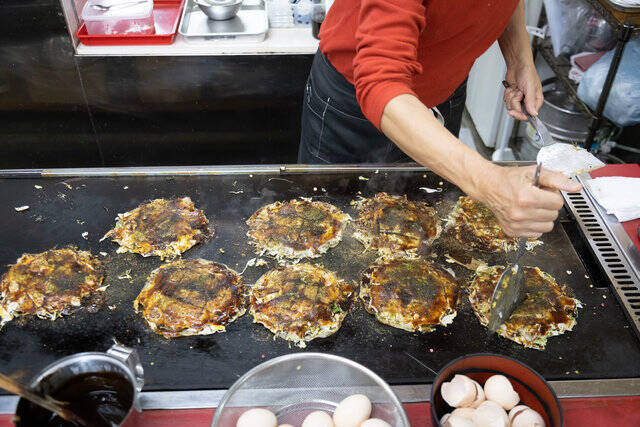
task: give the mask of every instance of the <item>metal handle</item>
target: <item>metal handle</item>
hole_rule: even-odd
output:
[[[138,354],[136,350],[119,344],[114,344],[107,350],[107,354],[121,361],[131,369],[135,378],[137,391],[140,392],[144,385],[144,371]]]

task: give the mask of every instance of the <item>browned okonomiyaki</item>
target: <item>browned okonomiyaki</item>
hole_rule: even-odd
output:
[[[287,258],[292,259],[311,258],[318,257],[329,249],[337,245],[342,238],[343,230],[350,217],[339,209],[328,203],[303,198],[284,202],[276,202],[258,209],[247,221],[249,228],[247,235],[260,253],[267,253],[279,259]]]
[[[400,252],[408,254],[416,254],[419,248],[437,238],[441,230],[440,222],[435,210],[423,202],[409,201],[405,195],[401,196],[379,193],[371,198],[365,198],[352,202],[358,212],[358,217],[354,222],[355,229],[354,237],[363,243],[367,249],[377,250],[382,256],[389,256]]]
[[[308,264],[297,264],[289,266],[277,268],[264,274],[251,289],[250,311],[254,318],[254,322],[262,324],[277,336],[295,343],[300,347],[306,347],[306,342],[331,335],[339,329],[350,305],[356,286],[339,278],[333,273],[321,267]]]
[[[463,246],[467,248],[474,249],[484,252],[504,252],[516,250],[518,246],[518,238],[507,236],[502,229],[495,214],[485,205],[472,199],[467,196],[461,196],[447,219],[446,229],[446,233],[454,238]],[[531,249],[536,246],[543,243],[535,239],[529,239],[526,249]]]
[[[54,320],[61,316],[70,314],[85,304],[95,304],[94,297],[105,290],[107,286],[103,286],[104,272],[101,262],[88,251],[80,251],[73,247],[53,249],[37,254],[23,254],[0,279],[0,326],[16,317],[34,315],[40,318]]]
[[[205,335],[225,331],[226,326],[246,312],[245,295],[246,289],[238,273],[221,264],[201,259],[192,259],[188,260],[177,260],[161,266],[152,272],[148,278],[145,286],[133,303],[136,313],[142,305],[142,315],[153,331],[167,338],[194,335]]]
[[[118,214],[116,226],[106,234],[101,240],[111,237],[113,241],[119,244],[118,253],[130,252],[140,254],[145,257],[156,255],[165,260],[171,260],[178,256],[206,238],[213,236],[213,226],[209,227],[209,222],[202,210],[196,209],[192,200],[188,197],[169,199],[155,199],[123,214]]]
[[[382,323],[411,332],[432,332],[436,325],[449,325],[455,317],[459,290],[459,284],[452,275],[434,262],[421,258],[396,258],[394,259],[382,259],[367,269],[363,274],[360,290],[360,296],[366,310],[375,316]]]
[[[523,302],[517,306],[507,321],[498,328],[498,334],[529,348],[543,350],[549,337],[562,334],[566,331],[571,331],[577,322],[578,308],[582,307],[580,301],[573,297],[571,289],[558,283],[548,274],[535,267],[524,267],[526,296]],[[476,277],[469,288],[469,299],[474,312],[482,325],[487,326],[489,317],[491,300],[496,285],[505,268],[504,266],[494,266],[490,267],[480,267],[476,272]]]

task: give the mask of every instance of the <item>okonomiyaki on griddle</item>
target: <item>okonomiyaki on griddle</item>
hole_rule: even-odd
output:
[[[153,255],[159,256],[163,260],[172,260],[206,238],[213,236],[214,232],[202,210],[196,209],[192,200],[188,197],[169,199],[156,199],[141,205],[134,209],[125,213],[118,214],[116,226],[106,234],[101,240],[111,237],[113,241],[119,244],[118,253],[130,252],[140,254],[145,257]]]
[[[571,331],[577,322],[577,311],[582,305],[579,300],[573,297],[571,289],[559,284],[548,274],[535,267],[524,267],[526,296],[523,302],[517,306],[507,321],[498,328],[498,334],[529,348],[543,350],[549,337],[562,334],[566,331]],[[496,285],[505,268],[504,266],[480,267],[476,272],[476,277],[469,288],[469,299],[474,312],[482,325],[487,326],[489,317],[491,300]]]
[[[255,322],[263,325],[277,336],[295,343],[300,347],[306,347],[306,342],[331,335],[339,329],[350,305],[356,286],[339,278],[333,273],[321,267],[308,264],[298,264],[277,268],[264,274],[251,289],[250,310]]]
[[[363,274],[360,290],[360,296],[366,310],[375,316],[382,323],[411,332],[432,332],[437,324],[445,326],[452,322],[457,313],[456,309],[459,290],[459,285],[453,276],[434,262],[421,258],[396,258],[394,259],[382,259],[367,269]]]
[[[374,197],[362,199],[352,202],[358,212],[358,217],[354,222],[355,229],[354,237],[363,243],[367,249],[377,250],[383,256],[393,255],[399,252],[410,254],[416,254],[419,248],[437,238],[441,230],[440,222],[435,210],[423,202],[409,201],[405,195],[401,196],[378,193]]]
[[[94,304],[95,301],[88,302],[90,298],[104,291],[107,286],[103,286],[104,272],[101,262],[88,251],[80,251],[73,247],[53,249],[37,254],[23,254],[0,279],[0,326],[16,317],[34,315],[40,318],[54,320],[63,315],[70,314],[86,303]]]
[[[485,205],[466,196],[461,196],[447,219],[446,233],[454,238],[465,248],[475,249],[484,252],[504,252],[517,250],[519,238],[507,236],[502,229],[495,214]],[[528,239],[527,250],[543,243],[535,239]]]
[[[194,335],[205,335],[225,331],[225,327],[246,312],[245,295],[246,289],[238,273],[221,264],[201,259],[191,259],[189,260],[177,260],[161,266],[151,273],[143,289],[133,303],[136,313],[142,305],[142,315],[153,331],[167,338]]]
[[[319,257],[329,249],[337,245],[342,238],[343,230],[350,217],[339,209],[329,203],[314,201],[307,199],[297,199],[286,202],[276,202],[258,209],[247,221],[249,228],[247,235],[260,253],[267,253],[279,259],[287,258],[291,259],[312,258]]]

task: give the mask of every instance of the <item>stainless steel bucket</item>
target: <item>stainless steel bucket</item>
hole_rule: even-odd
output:
[[[116,344],[105,352],[90,352],[78,353],[61,359],[44,368],[28,385],[33,390],[47,394],[51,394],[71,378],[78,375],[92,373],[106,372],[120,374],[132,385],[133,397],[129,410],[123,419],[119,422],[118,426],[133,426],[137,424],[137,415],[141,410],[139,399],[139,395],[144,384],[144,372],[138,355],[135,349]],[[16,419],[20,421],[15,424],[20,426],[36,425],[31,422],[33,416],[32,403],[20,398],[16,410]]]

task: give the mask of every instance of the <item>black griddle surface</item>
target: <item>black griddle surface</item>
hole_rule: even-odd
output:
[[[410,333],[378,323],[358,302],[335,335],[310,342],[304,351],[277,338],[259,324],[253,324],[248,313],[227,328],[227,332],[207,336],[166,339],[153,333],[134,311],[131,303],[143,286],[146,276],[162,262],[156,257],[146,258],[133,254],[116,254],[117,244],[99,239],[115,224],[115,216],[153,198],[190,196],[216,226],[216,236],[184,253],[183,258],[201,257],[226,264],[241,272],[247,260],[256,256],[247,244],[245,220],[258,208],[273,201],[305,196],[332,203],[355,217],[349,202],[359,195],[367,197],[382,191],[432,203],[444,219],[460,194],[457,188],[430,173],[416,172],[338,174],[324,173],[269,175],[161,176],[30,179],[0,179],[0,274],[24,252],[34,253],[70,244],[97,254],[104,251],[108,274],[105,306],[97,313],[82,312],[53,321],[30,318],[9,322],[0,332],[0,371],[26,380],[55,359],[77,352],[106,350],[115,340],[138,349],[144,363],[147,390],[172,390],[228,388],[238,377],[261,362],[277,356],[299,351],[326,352],[348,357],[374,370],[391,384],[431,383],[435,372],[455,357],[474,352],[493,352],[509,355],[528,364],[549,380],[639,377],[640,373],[640,345],[610,290],[593,285],[561,225],[543,237],[544,245],[525,255],[524,264],[537,266],[572,288],[583,303],[575,330],[549,339],[546,351],[530,350],[500,337],[487,341],[486,329],[481,326],[471,311],[465,291],[454,324],[427,334]],[[362,251],[363,247],[352,238],[349,226],[342,243],[314,262],[338,272],[342,277],[358,281],[361,272],[375,257]],[[248,267],[242,277],[250,284],[276,263],[265,256],[267,267]],[[460,279],[470,278],[470,272],[458,265],[448,264]],[[484,257],[490,264],[505,263],[504,254]],[[444,188],[442,192],[428,194],[419,187]],[[30,205],[27,211],[16,212],[13,207]],[[439,256],[450,248],[440,246],[436,249]],[[132,279],[117,279],[130,270]]]

